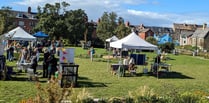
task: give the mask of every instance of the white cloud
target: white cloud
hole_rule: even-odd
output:
[[[17,5],[30,6],[36,9],[38,5],[39,6],[43,6],[47,3],[49,3],[53,4],[56,2],[60,2],[64,1],[70,3],[70,5],[69,9],[78,9],[80,8],[84,10],[87,14],[89,18],[89,20],[92,20],[97,21],[99,17],[101,17],[104,12],[116,12],[119,16],[123,17],[126,21],[128,21],[132,24],[137,25],[141,24],[153,26],[172,26],[173,23],[189,23],[198,24],[207,23],[207,21],[209,17],[209,15],[205,15],[204,13],[199,14],[193,13],[188,14],[184,13],[184,14],[164,13],[145,11],[141,11],[132,9],[128,9],[128,7],[137,6],[135,5],[140,6],[141,4],[145,4],[156,5],[161,3],[156,0],[151,1],[149,0],[49,0],[21,0],[23,1],[15,2]]]
[[[209,15],[205,15],[204,13],[200,13],[196,14],[195,13],[189,14],[186,13],[182,14],[163,13],[150,12],[144,11],[131,10],[127,10],[128,14],[133,16],[130,17],[135,17],[136,22],[137,21],[143,23],[147,23],[147,25],[151,25],[158,26],[156,25],[163,26],[172,26],[173,23],[183,23],[198,24],[202,24],[207,22],[209,17]],[[140,19],[142,20],[139,20]]]

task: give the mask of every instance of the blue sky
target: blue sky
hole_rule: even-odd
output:
[[[8,6],[12,7],[13,10],[26,11],[28,6],[32,6],[32,11],[36,11],[38,5],[43,6],[47,3],[52,3],[65,1],[69,3],[70,3],[71,6],[67,9],[78,9],[80,8],[84,10],[87,14],[89,18],[89,20],[92,20],[97,21],[99,17],[101,17],[104,12],[112,12],[112,11],[117,13],[117,15],[122,17],[127,21],[134,25],[138,25],[143,24],[149,26],[157,26],[172,27],[173,23],[182,23],[197,24],[201,24],[205,23],[209,24],[209,0],[1,0],[0,2],[0,6]]]

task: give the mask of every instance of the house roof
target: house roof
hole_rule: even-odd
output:
[[[141,29],[140,28],[139,33],[144,33],[150,30],[151,29],[145,29],[147,28],[143,29]]]
[[[146,27],[150,29],[155,33],[159,33],[158,34],[162,35],[166,33],[167,34],[168,33],[169,34],[173,34],[174,32],[172,28],[166,27],[160,27],[148,26],[150,27]]]
[[[184,24],[186,23],[182,24],[174,23],[173,25],[174,29],[178,29],[191,30],[195,30],[197,28],[202,28],[203,26],[204,25],[191,24]]]
[[[168,27],[163,27],[149,26],[145,26],[142,24],[138,26],[137,25],[135,26],[138,31],[139,31],[143,29],[149,29],[156,34],[161,35],[166,34],[164,33],[173,34],[174,33],[173,29]]]
[[[181,31],[180,35],[183,37],[187,37],[193,35],[194,32],[192,31]]]
[[[201,29],[203,28],[197,28],[199,29],[195,29],[197,30],[193,33],[192,38],[197,38],[195,37],[203,38],[208,34],[209,30],[209,28]]]
[[[13,15],[18,18],[22,18],[33,19],[38,19],[36,17],[37,13],[31,12],[30,13],[21,11],[17,11],[11,10],[12,15]]]

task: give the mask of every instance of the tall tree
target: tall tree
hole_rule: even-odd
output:
[[[87,14],[83,11],[85,10],[79,9],[78,10],[74,10],[66,11],[65,18],[65,23],[67,27],[68,32],[72,35],[70,35],[66,36],[70,39],[71,43],[75,44],[77,47],[78,42],[80,42],[80,40],[84,40],[84,36],[83,35],[86,30],[86,24]]]
[[[113,12],[109,13],[109,14],[106,12],[104,12],[101,18],[99,23],[98,24],[97,29],[96,33],[97,31],[97,35],[104,43],[105,39],[106,39],[114,35],[114,31],[117,26],[116,20],[117,18],[117,14]]]
[[[52,38],[56,38],[63,37],[63,36],[66,32],[66,25],[62,25],[64,24],[64,19],[63,21],[64,15],[63,17],[64,13],[65,12],[61,13],[61,10],[65,11],[65,8],[70,5],[69,4],[65,2],[60,3],[62,4],[58,3],[53,4],[55,5],[49,4],[45,4],[44,8],[38,7],[38,12],[37,17],[39,20],[39,22],[34,29],[34,31],[40,31],[40,30],[48,34]]]
[[[130,33],[131,33],[131,29],[128,27],[126,27],[124,23],[124,19],[121,17],[119,17],[118,20],[118,25],[114,32],[118,38],[122,38],[126,36]]]
[[[12,15],[11,14],[11,9],[13,8],[9,7],[2,7],[0,11],[0,34],[2,34],[12,29],[15,25],[13,24],[14,18],[16,16]]]

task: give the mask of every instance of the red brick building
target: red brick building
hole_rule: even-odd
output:
[[[152,36],[153,37],[154,36],[154,32],[149,29],[142,29],[139,31],[138,32],[139,37],[140,37],[145,40],[146,40],[147,37]]]
[[[25,31],[31,34],[32,32],[32,30],[38,22],[38,19],[36,17],[37,13],[31,12],[31,7],[28,7],[28,11],[27,12],[19,11],[11,11],[13,16],[15,17],[15,20],[14,25],[17,27],[18,26],[22,27]]]

